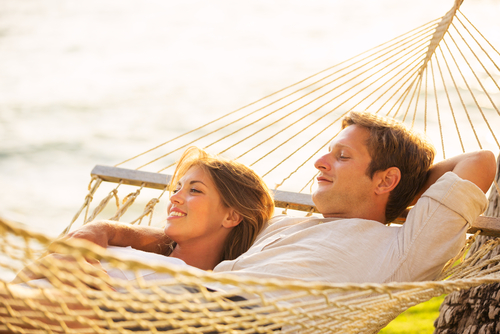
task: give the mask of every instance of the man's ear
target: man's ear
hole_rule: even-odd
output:
[[[399,183],[401,179],[401,173],[398,167],[391,167],[383,171],[376,172],[376,176],[378,181],[377,186],[375,190],[376,194],[380,195],[391,192]]]
[[[231,228],[236,226],[240,224],[243,219],[242,215],[240,214],[236,211],[234,209],[230,208],[224,220],[222,225],[226,228]]]

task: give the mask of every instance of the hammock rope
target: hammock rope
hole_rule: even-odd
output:
[[[101,184],[102,183],[102,179],[92,176],[88,188],[89,191],[85,198],[84,202],[71,221],[69,225],[65,228],[61,234],[61,236],[67,234],[70,230],[74,223],[76,222],[83,210],[85,210],[84,221],[87,221],[88,211],[89,209],[95,193]]]
[[[500,147],[500,145],[484,113],[475,96],[473,91],[469,85],[456,60],[449,48],[445,40],[444,42],[446,47],[451,56],[452,57],[457,69],[461,75],[463,81],[471,95],[477,108],[481,114],[481,115],[493,137],[498,147]],[[465,57],[460,49],[457,49],[462,56],[464,61],[466,62],[472,73],[476,79],[482,90],[491,103],[494,109],[499,113],[498,109],[491,97],[488,93],[472,68],[466,57]],[[456,43],[452,36],[450,37],[456,46]],[[470,119],[469,114],[468,117],[472,127],[473,125]],[[476,138],[478,141],[479,146],[480,144],[479,140],[476,134]],[[465,105],[464,108],[466,110]]]
[[[116,208],[118,209],[120,206],[120,201],[118,195],[118,187],[122,184],[118,184],[118,186],[114,189],[109,192],[108,196],[102,199],[100,203],[96,206],[92,213],[89,217],[85,217],[85,224],[89,222],[94,221],[96,218],[103,210],[107,205],[111,199],[111,198],[115,198]]]
[[[442,150],[443,158],[444,159],[446,159],[445,147],[444,142],[443,130],[442,125],[439,104],[437,100],[435,100],[436,105],[436,112],[439,131],[439,136]],[[436,86],[435,79],[433,63],[431,63],[431,68],[433,84],[433,88],[435,96],[437,96]]]
[[[487,91],[479,78],[469,62],[451,35],[450,36],[454,43],[458,51],[470,69],[472,74],[474,75],[478,83],[481,87],[483,92],[488,98],[491,104],[500,116],[500,113],[496,105],[493,101],[490,95]],[[500,87],[497,82],[496,82],[487,68],[478,56],[474,51],[474,50],[453,23],[455,30],[465,44],[478,62],[481,66],[484,71],[500,91]],[[485,52],[484,50],[475,38],[471,35],[478,46],[481,47],[482,51]],[[460,20],[460,22],[465,29],[466,28]],[[496,50],[493,48],[494,52]],[[485,54],[489,57],[487,53]]]
[[[393,43],[388,48],[402,42],[400,40],[406,35],[410,35],[413,33],[417,34],[421,29],[426,33],[431,33],[433,28],[432,25],[440,19],[435,20],[430,22],[412,30],[406,34],[396,37],[378,46],[372,48],[362,53],[310,76],[302,80],[266,96],[260,99],[226,114],[212,121],[202,125],[196,128],[158,145],[146,151],[121,162],[115,165],[116,167],[138,158],[157,149],[177,140],[182,137],[187,136],[199,130],[215,123],[225,118],[270,98],[271,97],[290,89],[326,72],[345,64],[349,64],[345,68],[341,68],[337,72],[354,65],[348,63],[367,54],[369,54],[357,62],[365,60],[372,56],[370,53],[374,51],[376,55],[376,50],[381,48],[387,44]],[[273,104],[282,99],[295,94],[322,80],[335,74],[335,72],[321,79],[316,82],[292,92],[286,96],[272,103]],[[144,167],[152,162],[151,160],[149,163],[136,168],[138,169]],[[158,158],[162,158],[172,153],[170,152]],[[198,140],[203,138],[197,138]]]
[[[485,255],[500,244],[500,239],[491,240],[470,258],[463,259],[463,255],[479,233],[489,232],[480,226],[459,255],[462,259],[457,266],[453,258],[443,271],[439,281],[378,284],[332,284],[321,282],[284,281],[205,274],[174,266],[149,264],[118,258],[85,241],[68,244],[63,240],[56,241],[11,222],[0,218],[0,329],[18,333],[62,332],[69,333],[124,333],[132,330],[141,332],[194,333],[228,332],[235,333],[291,333],[376,332],[405,309],[435,296],[483,284],[498,283],[500,272],[500,255],[483,261]],[[293,190],[304,196],[312,188],[316,174],[311,163],[340,132],[339,124],[343,116],[352,110],[364,110],[394,118],[432,137],[443,159],[454,150],[467,151],[483,147],[498,151],[500,144],[493,130],[500,128],[500,112],[497,106],[500,102],[500,54],[459,9],[462,1],[456,0],[452,9],[443,16],[349,59],[266,96],[117,164],[142,173],[149,169],[158,173],[172,170],[177,155],[188,146],[197,145],[239,160],[255,169],[269,185]],[[101,218],[154,225],[155,212],[160,211],[168,181],[154,182],[117,175],[110,180],[93,175],[82,206],[62,234],[68,233],[82,217],[82,224]],[[44,283],[30,281],[25,272],[19,274],[26,286],[7,283],[20,270],[48,252],[52,251],[71,256],[75,261],[64,261],[54,257],[46,259],[42,266],[30,267],[32,273],[47,278]],[[86,258],[95,258],[107,263],[110,269],[128,271],[135,279],[130,281],[113,279],[88,265]],[[143,273],[153,271],[161,275],[161,283],[145,280]],[[154,187],[160,192],[145,202],[140,198]],[[317,211],[312,204],[303,207],[308,217]],[[284,212],[294,209],[292,203],[284,203]],[[103,199],[92,208],[93,200],[101,194]],[[110,215],[113,197],[117,206]],[[207,290],[214,285],[225,290]],[[21,325],[30,325],[33,329],[21,329]],[[119,190],[127,193],[121,201]],[[37,285],[50,283],[50,289]],[[493,231],[500,234],[500,225]]]
[[[474,136],[477,147],[481,149],[487,133],[499,149],[500,145],[492,124],[498,124],[500,114],[495,102],[498,98],[498,91],[491,92],[481,81],[479,74],[483,73],[500,88],[490,67],[500,71],[492,56],[500,55],[490,43],[482,45],[472,32],[487,41],[458,9],[460,1],[456,1],[453,9],[442,18],[435,20],[344,62],[339,66],[333,66],[217,119],[140,154],[117,165],[128,163],[182,137],[187,137],[186,142],[140,165],[136,170],[150,165],[190,145],[195,144],[219,133],[223,134],[203,147],[216,149],[223,141],[232,140],[229,146],[223,147],[216,152],[227,154],[237,151],[236,158],[254,168],[264,178],[273,176],[274,181],[266,181],[277,189],[284,186],[292,187],[301,194],[313,185],[315,176],[304,171],[338,133],[338,128],[334,130],[344,115],[350,111],[358,109],[371,111],[408,122],[411,127],[418,127],[424,117],[423,127],[425,134],[437,134],[438,146],[444,159],[453,142],[459,143],[460,152],[466,152],[471,143],[465,139],[470,134]],[[82,208],[86,208],[85,222],[95,219],[103,210],[110,198],[102,201],[87,219],[91,197],[87,197]],[[472,75],[471,79],[478,83],[477,89],[470,85],[467,75],[459,64],[463,63]],[[125,213],[129,204],[118,208],[111,219],[117,219]],[[242,112],[250,106],[256,108],[231,120],[231,116]],[[227,120],[221,127],[208,128],[222,119]],[[477,45],[483,56],[474,51],[470,41]],[[173,162],[159,169],[165,171],[174,166]],[[196,137],[190,136],[203,128],[203,135]],[[434,117],[428,108],[431,103],[435,105]],[[453,22],[454,17],[458,19],[463,32]],[[463,49],[470,50],[469,60]],[[486,46],[495,51],[490,56]],[[151,211],[146,204],[143,212]],[[479,120],[477,114],[484,124],[477,125]],[[335,135],[327,136],[332,130]]]
[[[474,29],[482,38],[488,45],[491,49],[499,55],[500,55],[500,53],[496,49],[482,34],[467,18],[464,14],[460,12],[460,13],[463,17]],[[500,68],[489,55],[489,54],[477,40],[472,33],[470,35],[476,43],[496,68],[500,72]],[[465,25],[460,19],[460,17],[457,17],[457,19],[468,33],[469,31]],[[490,78],[492,78],[494,83],[496,84],[498,89],[500,90],[500,88],[496,82],[490,74]],[[489,74],[489,72],[488,72],[485,67],[485,71]]]
[[[15,327],[25,322],[41,329],[72,332],[68,327],[74,322],[91,326],[88,330],[78,328],[78,333],[119,333],[131,328],[171,333],[208,332],[216,330],[223,332],[233,330],[239,333],[268,332],[279,329],[284,333],[291,333],[298,330],[305,333],[327,333],[340,331],[372,332],[373,328],[378,328],[404,309],[435,296],[459,289],[498,281],[499,257],[482,262],[479,257],[500,244],[499,239],[490,241],[481,252],[444,273],[445,281],[377,284],[332,284],[320,282],[287,281],[257,279],[220,275],[216,277],[173,266],[147,264],[140,262],[115,258],[107,252],[85,242],[69,244],[62,240],[52,244],[51,249],[75,257],[75,262],[59,261],[55,259],[46,261],[45,266],[33,268],[48,279],[56,289],[39,289],[34,283],[29,290],[0,282],[1,305],[0,310],[0,329],[10,328],[13,332],[21,332]],[[8,266],[8,270],[17,270],[38,257],[53,240],[28,230],[11,222],[0,220],[0,236],[3,242],[10,236],[21,237],[26,241],[21,244],[2,242],[2,253],[9,254],[30,249],[29,253],[20,256]],[[114,280],[86,265],[86,258],[96,258],[108,261],[112,266],[134,270],[139,278],[135,281]],[[139,271],[149,269],[172,276],[159,283],[141,279]],[[215,282],[228,286],[226,291],[210,292],[204,287]],[[57,320],[58,324],[44,324],[47,319]],[[246,296],[241,300],[230,300],[236,295]],[[74,305],[81,305],[83,309],[75,309]]]
[[[461,94],[454,77],[453,73],[450,68],[448,62],[444,56],[442,49],[439,46],[439,52],[443,59],[449,74],[458,97],[460,101],[464,111],[467,117],[468,122],[472,130],[480,148],[482,149],[481,143],[478,137],[475,129],[470,117],[469,112],[468,112]],[[451,104],[449,108],[452,108]]]
[[[444,159],[449,147],[454,146],[452,136],[456,138],[461,152],[466,152],[472,141],[464,139],[470,134],[474,136],[477,147],[481,149],[487,133],[499,149],[500,144],[494,132],[494,123],[498,124],[500,113],[495,102],[498,98],[498,91],[492,92],[481,82],[480,73],[484,74],[500,88],[491,67],[500,72],[492,56],[500,55],[496,50],[467,18],[458,9],[462,1],[455,1],[454,7],[446,15],[346,61],[339,66],[333,66],[221,117],[138,155],[117,165],[128,163],[182,137],[187,137],[186,142],[147,162],[139,165],[138,169],[148,166],[186,147],[207,139],[218,132],[222,134],[203,147],[216,150],[223,141],[232,140],[229,145],[218,150],[219,154],[237,152],[236,158],[256,169],[263,178],[280,175],[279,179],[267,183],[275,185],[274,190],[289,184],[301,193],[313,185],[315,176],[304,172],[305,166],[311,163],[338,133],[338,127],[332,136],[327,136],[348,111],[359,109],[372,111],[376,114],[385,111],[385,115],[409,123],[411,127],[418,127],[424,117],[423,132],[437,135],[440,150]],[[82,208],[86,207],[85,222],[95,219],[103,210],[110,198],[105,198],[87,219],[92,194],[85,202]],[[117,219],[125,213],[137,196],[125,197],[126,205],[119,205],[112,219]],[[250,107],[256,108],[231,120],[231,116],[241,112]],[[483,57],[473,50],[470,40],[482,51]],[[227,120],[222,126],[208,129],[222,119]],[[161,173],[173,167],[174,162],[160,168]],[[470,85],[468,75],[479,85],[477,89]],[[435,107],[434,117],[429,108],[433,98]],[[190,136],[203,128],[203,135],[196,137]],[[146,204],[141,217],[152,209]],[[486,46],[482,45],[472,32],[486,42]],[[463,31],[452,22],[456,17]],[[469,60],[463,49],[470,50]],[[485,48],[495,50],[491,55]],[[466,67],[472,75],[464,72]],[[480,118],[484,124],[477,125]],[[118,203],[116,191],[114,195]]]
[[[428,132],[428,122],[432,121],[427,108],[430,91],[434,91],[436,97],[442,90],[446,96],[448,112],[455,125],[455,131],[462,151],[467,151],[459,124],[462,120],[454,109],[454,99],[459,102],[479,148],[484,146],[467,107],[467,102],[461,91],[462,81],[467,86],[472,100],[498,148],[500,145],[491,125],[491,114],[485,112],[473,89],[467,82],[447,40],[459,50],[460,60],[468,58],[459,47],[459,42],[453,35],[464,41],[466,48],[473,49],[464,36],[453,23],[452,19],[462,13],[455,8],[442,18],[432,22],[379,48],[374,48],[372,52],[345,64],[344,68],[332,67],[271,95],[275,99],[262,99],[251,104],[255,109],[212,130],[204,131],[201,136],[195,137],[138,167],[142,168],[173,154],[190,145],[196,144],[218,133],[223,134],[206,144],[205,148],[213,148],[219,153],[227,153],[231,156],[231,151],[238,151],[236,158],[241,159],[253,154],[261,147],[269,147],[268,151],[258,155],[255,160],[246,162],[253,167],[261,164],[279,166],[297,158],[300,150],[282,160],[275,160],[276,152],[286,145],[290,144],[311,130],[336,113],[343,114],[350,110],[358,108],[372,111],[377,114],[385,109],[386,115],[408,121],[414,126],[418,123],[420,110],[425,116],[425,132]],[[427,69],[429,62],[438,65],[441,87],[435,87],[429,91],[429,73]],[[495,99],[481,82],[482,93],[490,102],[490,106],[499,114]],[[425,101],[421,102],[425,70],[427,74]],[[442,135],[440,140],[443,151],[447,134],[443,133],[442,124],[438,126]],[[465,65],[470,68],[477,82],[479,78],[470,61],[466,61]],[[473,58],[478,60],[481,68],[487,67],[481,60],[478,54],[473,53]],[[272,167],[261,171],[261,175],[267,175],[276,169]],[[230,144],[220,149],[214,147],[231,139]],[[162,172],[172,167],[172,162],[158,169]],[[259,138],[258,142],[252,144],[247,148],[241,146],[252,142],[253,138]],[[447,80],[451,81],[454,92],[449,92]],[[457,77],[453,74],[457,70],[462,79],[459,85]],[[313,141],[302,140],[302,149]],[[464,31],[478,42],[467,27]],[[436,120],[442,123],[441,110]],[[438,110],[440,101],[435,97]],[[439,45],[444,43],[447,52]],[[432,77],[432,81],[435,86],[438,82]],[[269,109],[262,116],[256,115]],[[488,71],[488,77],[493,78],[492,74]],[[455,69],[451,69],[451,64],[455,64]],[[258,103],[266,101],[261,107]],[[223,131],[235,126],[233,130]],[[292,133],[285,137],[285,132]],[[276,161],[270,164],[270,160]]]

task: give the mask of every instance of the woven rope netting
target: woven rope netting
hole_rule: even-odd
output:
[[[443,275],[449,279],[433,282],[377,284],[331,284],[233,278],[229,275],[200,274],[172,266],[147,264],[134,261],[118,260],[106,252],[85,243],[68,245],[61,241],[52,244],[51,250],[74,257],[74,261],[51,260],[33,269],[46,278],[41,284],[51,284],[45,287],[28,282],[20,285],[8,283],[18,271],[43,255],[53,240],[22,228],[13,223],[1,219],[1,278],[0,330],[15,332],[71,332],[78,333],[143,331],[148,332],[164,331],[172,333],[217,332],[253,333],[274,331],[316,333],[345,331],[372,332],[384,326],[404,309],[435,296],[455,290],[499,281],[497,257],[482,263],[479,257],[497,244],[493,241],[475,255]],[[185,134],[177,137],[117,165],[126,168],[166,173],[173,171],[174,161],[188,146],[195,145],[240,161],[254,168],[270,187],[309,193],[314,179],[313,161],[339,132],[341,117],[352,110],[363,110],[395,118],[428,135],[436,146],[442,158],[466,151],[484,148],[499,152],[500,96],[500,54],[459,10],[461,1],[457,1],[446,15],[333,67],[329,68]],[[122,182],[105,189],[103,180],[93,178],[83,205],[66,231],[79,219],[84,223],[99,218],[135,222],[154,222],[152,213],[163,210],[165,190],[157,190],[146,203],[136,199],[147,191],[143,186],[130,192]],[[110,266],[137,273],[134,281],[113,280],[86,264],[85,257],[106,260]],[[164,275],[161,282],[144,280],[140,274],[150,269]],[[225,291],[211,292],[206,289],[214,284]],[[103,192],[102,200],[94,205],[99,192]],[[132,209],[135,203],[141,203],[141,209]],[[121,200],[119,193],[123,188],[126,192]]]
[[[480,257],[499,244],[493,240],[473,257],[450,269],[444,276],[452,275],[448,280],[431,282],[375,284],[329,284],[317,282],[247,279],[223,275],[200,274],[175,266],[155,265],[129,260],[118,259],[96,247],[85,242],[68,244],[61,241],[51,245],[51,250],[72,256],[74,261],[52,259],[32,270],[46,277],[41,288],[38,281],[19,285],[1,282],[0,330],[27,333],[52,332],[87,333],[124,333],[131,329],[135,332],[200,333],[226,332],[247,333],[280,331],[286,333],[374,332],[381,328],[406,308],[433,297],[459,289],[498,281],[499,257],[478,264]],[[25,230],[5,220],[0,220],[0,229],[2,233],[2,254],[8,254],[8,261],[2,261],[3,266],[10,271],[16,272],[41,255],[51,241],[44,236]],[[112,279],[87,264],[84,258],[95,258],[109,262],[109,268],[116,267],[136,273],[136,280],[122,280]],[[142,279],[144,271],[154,271],[162,275],[161,280],[149,281]],[[217,292],[206,290],[216,284]]]

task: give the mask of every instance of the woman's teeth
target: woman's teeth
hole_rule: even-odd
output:
[[[169,214],[172,216],[186,216],[186,214],[184,213],[174,211]]]

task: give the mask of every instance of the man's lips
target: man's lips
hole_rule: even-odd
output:
[[[331,183],[332,181],[325,177],[321,176],[317,177],[318,184],[319,183],[323,182],[327,182]]]

